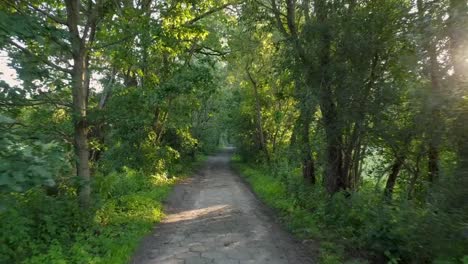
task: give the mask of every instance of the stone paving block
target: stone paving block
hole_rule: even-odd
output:
[[[211,263],[211,260],[206,258],[200,257],[190,257],[185,259],[185,264],[207,264]]]
[[[252,259],[252,255],[248,252],[245,250],[240,250],[236,249],[234,250],[230,250],[226,252],[227,256],[231,259],[242,260],[248,260]]]
[[[184,252],[182,253],[181,253],[174,255],[175,258],[180,259],[185,259],[195,257],[199,257],[200,255],[200,253],[196,252]]]
[[[208,250],[209,249],[205,246],[201,245],[196,245],[191,247],[190,246],[190,251],[195,252],[203,252]]]
[[[142,244],[141,248],[131,261],[132,264],[172,264],[176,263],[195,264],[215,263],[224,264],[309,264],[316,263],[309,254],[314,250],[307,249],[295,240],[277,224],[255,197],[234,172],[229,167],[229,155],[222,154],[209,158],[204,168],[196,175],[185,183],[176,186],[166,203],[166,219],[160,223],[154,233]]]

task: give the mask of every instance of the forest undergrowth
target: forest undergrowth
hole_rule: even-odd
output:
[[[257,194],[262,201],[275,210],[285,227],[304,241],[311,240],[319,246],[319,261],[324,264],[359,263],[468,263],[467,247],[466,226],[456,224],[453,219],[456,215],[443,213],[435,207],[423,207],[414,202],[405,200],[397,200],[390,202],[382,202],[381,190],[373,188],[370,184],[366,186],[358,193],[339,193],[330,198],[322,188],[315,186],[304,186],[302,178],[299,171],[287,171],[277,168],[273,170],[265,164],[257,164],[243,160],[239,155],[233,157],[233,165],[252,187],[253,191]]]
[[[75,189],[71,188],[69,184],[60,184],[53,194],[48,193],[46,188],[33,188],[24,193],[4,194],[0,195],[0,201],[3,207],[0,212],[0,225],[2,229],[0,236],[0,263],[34,263],[38,264],[49,263],[59,264],[72,263],[128,263],[141,239],[150,232],[159,221],[164,217],[163,202],[171,190],[173,185],[184,179],[204,160],[204,156],[199,156],[196,162],[187,162],[184,166],[169,177],[165,175],[150,175],[143,172],[127,168],[107,174],[97,174],[93,182],[93,189],[97,191],[93,196],[94,203],[89,209],[85,210],[79,206]]]

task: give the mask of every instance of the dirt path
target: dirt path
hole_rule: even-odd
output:
[[[154,230],[153,235],[146,237],[130,263],[140,264],[155,263],[161,264],[176,263],[208,263],[235,264],[252,263],[258,264],[265,263],[271,264],[282,263],[315,263],[301,243],[295,240],[278,225],[270,215],[269,211],[258,201],[245,184],[229,167],[230,151],[226,150],[218,155],[210,157],[202,169],[190,180],[177,186],[169,198],[166,207],[167,218]]]

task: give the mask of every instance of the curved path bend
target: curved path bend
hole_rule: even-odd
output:
[[[209,157],[203,167],[190,179],[175,187],[166,204],[166,217],[155,229],[152,234],[144,239],[130,263],[138,264],[164,264],[181,263],[185,264],[200,263],[240,264],[249,263],[256,264],[315,263],[310,253],[303,244],[293,238],[276,223],[269,210],[260,202],[256,198],[250,190],[234,171],[229,166],[231,151],[227,150],[215,156]]]

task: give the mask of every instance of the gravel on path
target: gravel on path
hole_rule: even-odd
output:
[[[231,168],[229,164],[232,151],[227,149],[214,156],[208,158],[203,167],[191,178],[176,186],[166,202],[166,217],[154,230],[152,234],[144,239],[130,263],[141,264],[168,264],[173,263],[192,264],[197,263],[244,264],[250,263],[255,264],[316,263],[305,245],[296,240],[276,223],[271,213],[255,196],[244,182]]]

